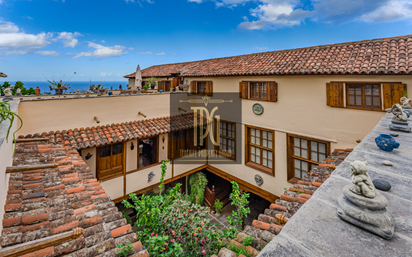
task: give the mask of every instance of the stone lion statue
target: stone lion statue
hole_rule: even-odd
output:
[[[392,119],[396,121],[407,121],[408,116],[407,116],[405,112],[404,113],[400,104],[395,104],[390,108],[388,108],[384,111],[386,111],[395,115],[394,116]]]
[[[412,100],[407,98],[408,97],[403,96],[400,100],[401,103],[403,107],[412,107]]]
[[[354,184],[349,190],[354,193],[360,195],[364,196],[368,198],[374,198],[376,195],[376,190],[367,172],[367,162],[357,161],[355,161],[350,164],[351,171],[351,175],[352,183]]]

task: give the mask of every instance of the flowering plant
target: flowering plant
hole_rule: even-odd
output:
[[[48,80],[48,82],[52,85],[49,85],[50,90],[52,91],[56,89],[68,90],[70,88],[70,84],[65,83],[64,84],[62,80],[61,80],[58,82]]]
[[[138,228],[137,235],[142,244],[146,246],[151,256],[210,256],[218,253],[220,247],[217,229],[207,218],[207,214],[210,213],[210,209],[190,202],[185,200],[185,196],[180,193],[180,182],[168,193],[164,192],[154,196],[147,195],[143,195],[139,197],[134,194],[130,194],[132,203],[126,200],[122,202],[126,208],[132,208],[137,212],[135,226]],[[165,162],[163,161],[162,170],[166,170]],[[159,188],[163,190],[163,182]]]

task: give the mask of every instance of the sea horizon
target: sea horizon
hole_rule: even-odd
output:
[[[128,84],[128,80],[116,81],[96,81],[91,80],[87,81],[64,81],[62,82],[70,84],[70,88],[66,92],[76,91],[78,87],[80,91],[84,90],[88,90],[91,85],[95,85],[100,84],[105,88],[112,90],[120,89],[119,88],[120,84],[124,90],[125,89],[126,89]],[[0,84],[2,84],[7,81],[8,82],[12,85],[16,85],[14,84],[18,81],[21,81],[28,90],[31,86],[34,90],[37,87],[39,87],[42,93],[45,92],[51,92],[49,87],[50,83],[46,81],[27,81],[21,80],[13,81],[9,81],[5,77],[4,81],[0,82]]]

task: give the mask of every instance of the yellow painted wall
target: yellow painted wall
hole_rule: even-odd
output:
[[[163,161],[164,160],[168,159],[168,135],[167,133],[165,134],[160,134],[158,138],[159,146],[159,162]],[[164,137],[164,141],[163,143],[163,139]]]
[[[101,183],[102,187],[111,199],[114,199],[119,198],[123,196],[123,186],[124,182],[123,181],[123,177],[119,177],[111,180],[105,181]]]
[[[82,159],[84,160],[86,164],[90,169],[93,173],[94,177],[96,177],[96,168],[97,152],[95,147],[93,148],[83,149],[81,152]],[[86,157],[89,152],[92,156],[89,160],[86,160],[85,156]]]
[[[134,140],[128,141],[126,144],[126,172],[127,172],[138,169],[137,168],[137,155],[138,147],[139,147],[137,143],[138,140],[136,139]],[[134,149],[132,151],[131,149],[131,145],[132,141],[134,145]]]
[[[126,177],[126,193],[129,194],[131,193],[158,183],[160,182],[161,174],[161,164],[140,170],[136,172],[129,174]],[[172,173],[172,169],[171,164],[167,164],[167,170],[165,178],[165,180],[171,178]],[[150,183],[149,181],[148,183],[148,174],[152,171],[153,171],[155,175]]]

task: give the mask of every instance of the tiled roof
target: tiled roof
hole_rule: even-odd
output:
[[[148,137],[170,132],[192,128],[194,124],[194,114],[192,113],[185,114],[168,117],[159,118],[113,124],[93,127],[80,128],[58,131],[53,131],[33,134],[29,134],[25,136],[20,135],[19,138],[49,138],[49,144],[61,144],[65,147],[71,147],[78,150],[92,147],[96,147],[108,144],[126,141],[135,139]]]
[[[222,76],[267,75],[324,74],[412,74],[412,35],[403,36],[324,45],[286,50],[258,53],[190,62],[160,65],[156,65],[142,70],[142,76],[145,77],[155,76],[160,77],[166,77],[170,76],[174,73],[179,73],[183,76]],[[133,78],[135,73],[124,76],[127,78]]]
[[[134,243],[135,251],[141,254],[146,252],[138,241],[136,235],[105,192],[101,185],[93,178],[93,174],[83,161],[76,150],[69,148],[64,148],[60,145],[53,146],[45,143],[26,142],[17,144],[13,165],[16,166],[58,163],[58,168],[47,168],[15,172],[10,175],[9,186],[3,221],[3,228],[1,236],[1,245],[5,250],[9,246],[25,243],[52,236],[78,228],[83,228],[85,233],[76,239],[59,243],[26,255],[23,257],[46,256],[69,256],[73,257],[94,256],[115,256],[119,249],[115,247],[128,241]]]
[[[348,156],[352,149],[336,149],[333,153],[301,180],[300,180],[292,187],[286,188],[283,195],[273,203],[263,212],[265,213],[259,215],[258,220],[254,220],[251,226],[246,226],[244,232],[253,236],[261,239],[268,243],[276,234],[280,233],[283,227],[288,221],[299,209],[307,200],[311,198],[315,191],[328,179],[335,168]],[[266,234],[269,232],[274,235]],[[258,247],[259,250],[263,249]]]

